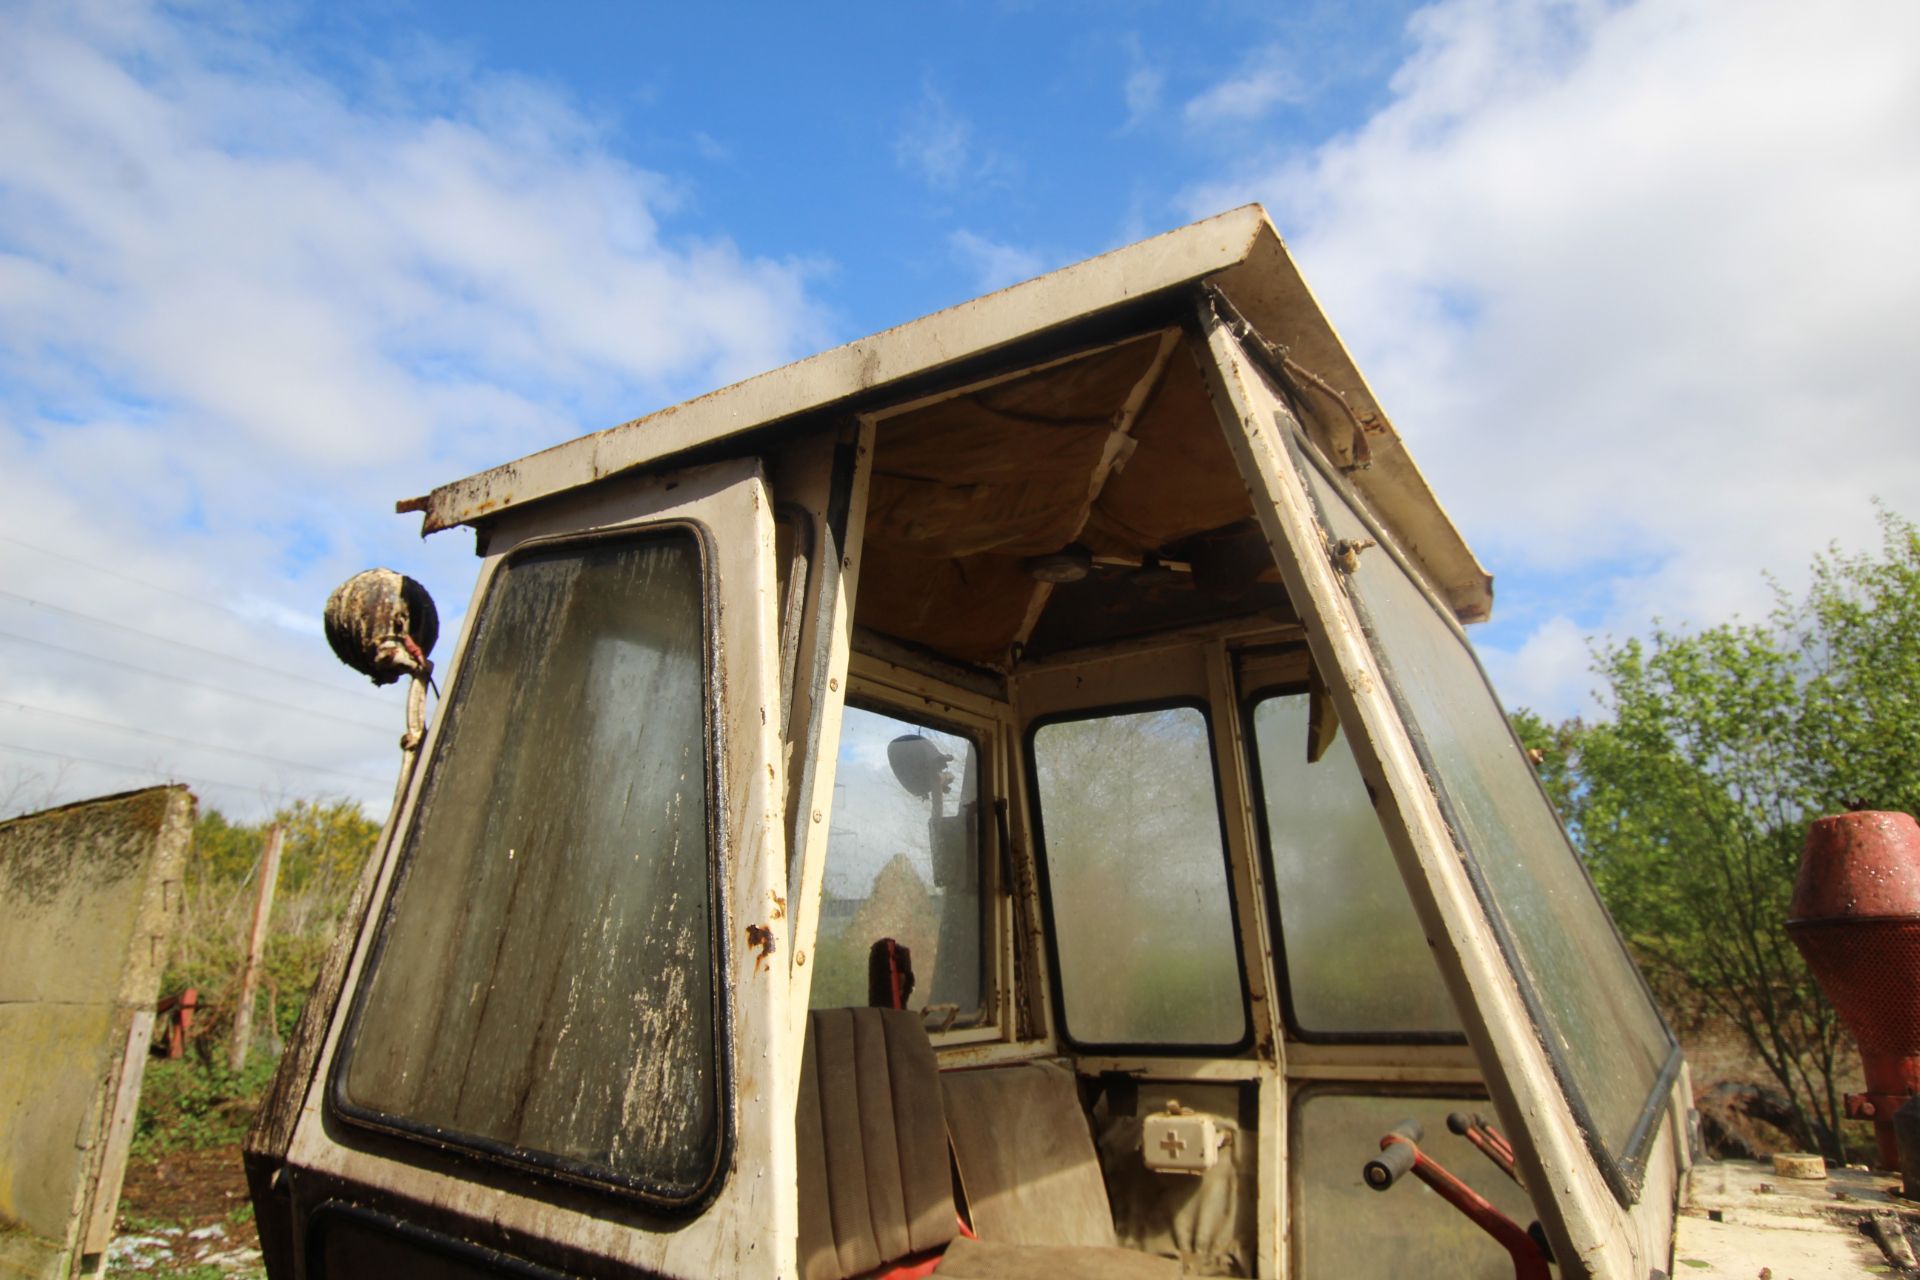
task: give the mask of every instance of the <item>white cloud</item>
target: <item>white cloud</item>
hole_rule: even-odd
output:
[[[1589,672],[1590,651],[1586,632],[1570,618],[1558,614],[1534,628],[1517,650],[1483,650],[1483,658],[1490,676],[1508,707],[1550,708],[1553,715],[1578,714],[1592,715],[1598,704],[1592,698],[1594,679]]]
[[[1163,70],[1145,65],[1137,65],[1129,71],[1123,85],[1123,95],[1128,114],[1122,132],[1134,130],[1160,110],[1166,77]]]
[[[920,99],[907,111],[895,139],[896,163],[938,192],[949,194],[974,186],[1005,183],[1012,164],[1003,153],[977,140],[971,119],[953,107],[942,93],[929,84],[923,87]]]
[[[1303,101],[1307,95],[1306,89],[1290,64],[1289,54],[1280,46],[1268,46],[1250,57],[1240,72],[1195,96],[1184,105],[1183,116],[1190,126],[1245,123],[1260,119],[1276,106]]]
[[[1768,602],[1763,569],[1790,579],[1831,539],[1873,545],[1872,494],[1908,515],[1920,510],[1920,364],[1911,353],[1920,317],[1920,8],[1895,0],[1828,10],[1782,0],[1639,0],[1625,4],[1446,0],[1410,20],[1415,51],[1392,80],[1392,102],[1354,131],[1305,153],[1265,155],[1188,198],[1194,213],[1263,198],[1441,496],[1495,571],[1612,574],[1621,561],[1646,565],[1611,582],[1609,607],[1579,621],[1585,630],[1640,631],[1656,613],[1673,623],[1758,615]],[[1544,666],[1586,663],[1560,632],[1539,631],[1504,664],[1536,688],[1571,687]]]
[[[809,264],[750,256],[712,228],[675,230],[679,183],[621,160],[596,122],[547,86],[466,65],[443,49],[326,74],[275,49],[270,22],[236,10],[49,3],[12,8],[0,57],[0,403],[1,533],[113,572],[105,573],[0,541],[0,590],[119,621],[144,637],[0,597],[0,626],[54,647],[0,654],[0,797],[21,777],[60,798],[119,788],[171,771],[220,783],[206,798],[245,811],[273,796],[343,790],[384,806],[400,698],[349,685],[311,626],[329,587],[351,570],[386,561],[428,580],[451,623],[472,577],[471,545],[455,533],[420,545],[390,511],[394,499],[779,363],[819,343],[825,326],[809,294]],[[164,635],[349,689],[345,706],[379,726],[363,730],[270,707],[260,699],[333,707],[324,691],[160,643]],[[88,729],[78,715],[250,751],[251,759],[120,731]],[[123,772],[58,761],[56,755],[124,763]],[[227,684],[243,698],[192,688],[183,678]],[[100,658],[162,669],[171,680],[109,665]]]
[[[938,190],[956,189],[973,167],[973,134],[970,122],[952,108],[943,95],[930,86],[924,86],[920,102],[909,112],[896,138],[895,151],[898,162]]]
[[[1043,273],[1047,266],[1047,260],[1034,251],[994,241],[967,229],[960,229],[950,234],[949,243],[955,253],[974,273],[976,290],[981,293],[991,292]]]

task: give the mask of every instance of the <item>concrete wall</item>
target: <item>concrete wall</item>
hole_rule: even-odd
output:
[[[0,823],[0,1276],[66,1277],[109,1241],[162,969],[182,905],[181,879],[192,833],[195,799],[184,787],[162,787],[73,804]]]

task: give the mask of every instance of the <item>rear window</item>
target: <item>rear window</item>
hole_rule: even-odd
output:
[[[1063,1027],[1068,1040],[1083,1046],[1152,1046],[1235,1049],[1248,1039],[1243,985],[1209,728],[1201,709],[1185,706],[1128,710],[1043,722],[1032,734],[1032,756]]]
[[[709,812],[709,673],[701,546],[690,529],[671,529],[518,553],[494,577],[452,692],[370,968],[362,980],[334,1082],[337,1109],[359,1122],[681,1204],[703,1195],[721,1163],[726,1065],[716,1037],[722,1011],[715,985],[715,842]]]

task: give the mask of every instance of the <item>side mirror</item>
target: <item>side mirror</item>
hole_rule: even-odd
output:
[[[428,656],[437,639],[439,623],[432,597],[420,583],[393,570],[381,568],[358,573],[332,592],[324,609],[324,628],[328,642],[341,662],[380,685],[392,684],[406,674],[430,680],[433,666]]]
[[[943,791],[948,781],[946,766],[951,758],[932,741],[916,734],[907,734],[892,740],[887,748],[890,767],[901,786],[911,794],[924,799],[934,795],[937,788]]]

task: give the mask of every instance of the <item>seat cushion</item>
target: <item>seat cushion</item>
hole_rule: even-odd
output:
[[[1170,1280],[1183,1274],[1179,1262],[1119,1247],[1007,1245],[961,1238],[954,1239],[933,1275],[951,1280]]]
[[[869,1271],[888,1261],[945,1244],[956,1234],[956,1217],[937,1063],[918,1014],[872,1007],[816,1010],[810,1016],[795,1119],[799,1182],[799,1262],[805,1280],[835,1280]]]
[[[1055,1063],[1038,1062],[985,1069],[947,1072],[943,1076],[947,1121],[971,1223],[982,1241],[1008,1245],[1115,1246],[1117,1242],[1107,1192],[1073,1072]]]

